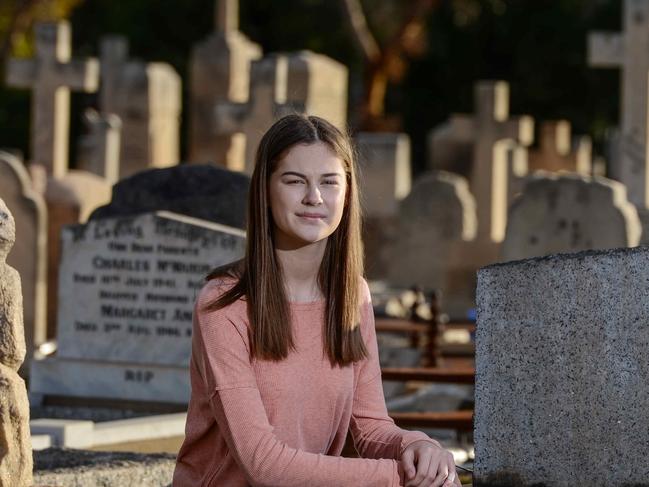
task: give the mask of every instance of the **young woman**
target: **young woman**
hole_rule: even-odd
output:
[[[452,455],[423,433],[399,429],[387,414],[383,393],[372,307],[368,287],[364,279],[358,190],[351,142],[337,128],[321,118],[292,115],[275,122],[261,140],[250,185],[246,253],[244,260],[213,272],[196,300],[190,373],[192,389],[184,443],[178,455],[173,486],[178,487],[315,486],[459,486]],[[348,429],[361,458],[340,458]]]

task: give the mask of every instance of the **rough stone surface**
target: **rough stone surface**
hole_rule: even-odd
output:
[[[475,435],[475,486],[502,486],[613,487],[648,485],[649,471],[646,425],[649,421],[649,364],[645,358],[649,342],[649,248],[637,248],[558,255],[490,266],[479,271],[478,280]]]
[[[52,486],[79,487],[97,486],[106,487],[170,487],[175,465],[175,454],[141,454],[125,452],[99,452],[58,448],[50,448],[34,452],[34,487],[48,487]]]
[[[15,224],[12,216],[4,202],[0,198],[0,486],[17,486],[30,485],[32,477],[32,458],[29,425],[29,406],[24,382],[17,372],[24,359],[25,353],[25,344],[23,327],[22,298],[19,275],[16,270],[6,264],[6,257],[15,241]]]
[[[250,178],[242,174],[224,169],[206,165],[182,165],[164,169],[155,169],[144,172],[123,180],[114,186],[112,199],[109,205],[99,208],[90,216],[90,220],[120,216],[128,216],[152,211],[165,210],[238,228],[245,228],[246,213],[246,199]]]
[[[574,252],[582,250],[635,246],[639,243],[642,227],[635,207],[627,201],[625,187],[618,182],[602,178],[594,178],[572,174],[555,174],[540,172],[530,176],[521,196],[510,206],[506,236],[502,250],[502,260],[507,261],[562,252]]]
[[[47,244],[47,233],[46,226],[47,212],[43,196],[34,190],[31,179],[21,160],[6,152],[0,151],[0,195],[16,220],[16,237],[19,244],[13,247],[6,262],[20,273],[23,294],[25,339],[27,349],[25,367],[28,367],[34,348],[46,340]]]

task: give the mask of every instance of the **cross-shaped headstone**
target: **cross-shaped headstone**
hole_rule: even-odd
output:
[[[450,122],[450,132],[473,133],[473,162],[470,179],[470,186],[477,203],[478,225],[478,239],[499,242],[504,239],[509,190],[512,179],[520,176],[520,168],[511,161],[520,161],[520,152],[512,159],[512,151],[516,150],[512,143],[528,147],[533,141],[533,120],[530,116],[509,117],[509,84],[503,81],[481,81],[476,84],[474,89],[476,116],[458,115],[452,116]]]
[[[6,82],[10,86],[33,89],[31,136],[31,161],[45,166],[50,174],[55,178],[62,178],[68,170],[68,145],[70,98],[70,90],[89,92],[97,91],[99,80],[99,63],[95,58],[79,59],[71,59],[71,28],[67,22],[37,24],[35,28],[36,58],[32,59],[9,59]]]
[[[216,0],[215,5],[215,23],[218,31],[224,33],[233,32],[238,31],[239,25],[239,0]]]
[[[621,68],[621,82],[622,100],[620,106],[621,135],[617,156],[611,167],[611,177],[624,183],[627,187],[629,198],[633,203],[641,207],[649,207],[649,188],[647,166],[647,137],[649,52],[649,0],[625,0],[624,7],[623,32],[619,34],[600,32],[590,33],[589,38],[589,62],[591,66],[607,68]]]
[[[101,115],[115,114],[121,119],[122,130],[119,159],[119,177],[126,177],[151,167],[166,167],[178,163],[179,118],[181,99],[181,83],[180,78],[173,68],[165,63],[151,63],[129,58],[128,41],[122,36],[111,35],[102,38],[100,46],[101,75],[100,108]]]
[[[546,121],[541,124],[539,138],[539,148],[529,152],[529,171],[540,170],[555,171],[564,170],[587,175],[592,174],[591,146],[589,137],[580,137],[573,151],[572,145],[571,126],[567,120],[559,120],[555,121]]]
[[[253,62],[251,70],[251,89],[248,103],[221,103],[216,105],[215,112],[215,126],[217,135],[229,135],[237,133],[245,134],[245,150],[241,160],[229,167],[235,170],[241,170],[251,175],[255,162],[254,158],[256,149],[265,131],[279,118],[291,110],[286,102],[288,67],[288,58],[283,55],[272,55],[261,60]],[[300,107],[292,106],[299,111]]]

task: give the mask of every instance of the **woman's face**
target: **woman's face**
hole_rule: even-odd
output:
[[[278,248],[287,249],[295,248],[325,240],[337,229],[343,215],[347,186],[343,162],[325,143],[317,142],[309,145],[300,144],[291,148],[284,158],[279,161],[269,180],[269,194],[275,240],[275,244]]]

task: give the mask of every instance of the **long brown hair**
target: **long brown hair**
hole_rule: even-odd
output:
[[[289,115],[277,121],[265,134],[259,144],[249,192],[247,228],[246,258],[231,265],[216,269],[208,275],[207,280],[234,273],[238,279],[237,283],[213,302],[206,305],[205,310],[217,310],[245,297],[251,329],[251,356],[264,359],[279,360],[286,358],[290,350],[295,349],[281,266],[277,260],[274,248],[272,216],[270,212],[268,182],[279,161],[297,144],[324,143],[342,160],[347,180],[347,189],[345,206],[340,224],[328,239],[318,275],[318,283],[326,301],[324,328],[324,349],[332,365],[344,366],[367,357],[368,353],[360,333],[361,277],[363,273],[363,250],[361,236],[361,215],[353,146],[349,138],[329,122],[316,116]]]

